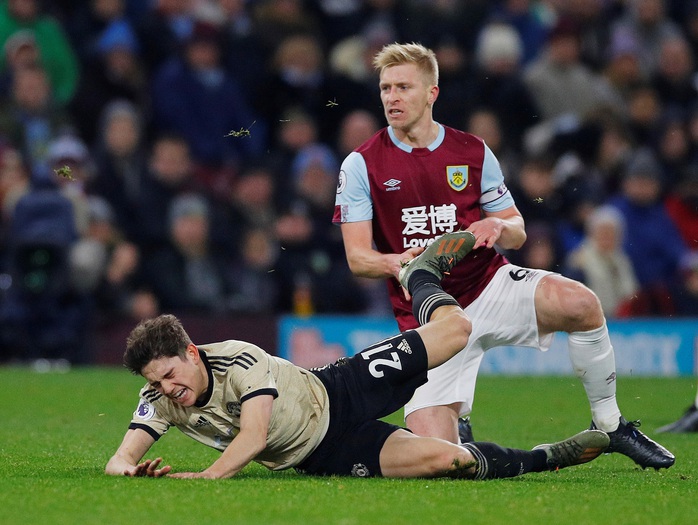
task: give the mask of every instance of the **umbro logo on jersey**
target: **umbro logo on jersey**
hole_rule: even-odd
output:
[[[395,179],[391,179],[383,183],[383,185],[386,186],[386,191],[392,191],[399,190],[400,188],[399,184],[400,185],[402,181]]]

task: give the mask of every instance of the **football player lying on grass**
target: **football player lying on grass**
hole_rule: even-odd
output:
[[[554,470],[591,461],[608,448],[609,436],[600,430],[587,430],[557,443],[539,445],[532,450],[509,449],[490,442],[475,442],[458,445],[437,438],[419,437],[402,428],[379,420],[401,408],[427,379],[427,370],[441,364],[466,346],[472,324],[455,299],[429,283],[428,273],[441,279],[473,246],[470,232],[445,234],[406,267],[399,278],[403,286],[410,286],[416,318],[429,320],[425,324],[370,346],[354,356],[317,369],[305,370],[245,342],[235,340],[195,346],[177,318],[167,314],[139,323],[128,337],[124,361],[126,368],[148,380],[140,393],[140,401],[121,445],[106,465],[106,473],[113,475],[190,478],[231,478],[253,460],[273,470],[293,468],[306,474],[401,477],[448,477],[472,479],[508,478],[532,472]],[[159,458],[143,460],[149,448],[173,425],[190,437],[222,452],[221,456],[202,472],[175,472]]]

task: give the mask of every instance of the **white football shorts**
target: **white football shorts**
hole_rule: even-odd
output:
[[[472,322],[472,332],[467,346],[448,361],[428,372],[428,382],[417,389],[414,395],[405,407],[405,417],[412,412],[426,407],[461,403],[460,415],[469,414],[472,408],[477,375],[485,350],[500,346],[524,346],[536,348],[541,351],[547,351],[555,334],[547,334],[540,338],[538,333],[534,302],[536,287],[542,278],[553,273],[545,270],[524,268],[508,263],[500,268],[478,298],[464,309]]]

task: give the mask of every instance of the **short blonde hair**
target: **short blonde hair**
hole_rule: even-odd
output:
[[[424,75],[430,84],[438,85],[439,71],[438,64],[435,53],[422,45],[413,42],[408,44],[402,44],[396,43],[385,45],[375,56],[372,63],[380,75],[385,68],[407,64],[415,64]]]

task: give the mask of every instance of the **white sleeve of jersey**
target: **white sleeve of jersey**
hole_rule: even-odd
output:
[[[489,147],[485,144],[485,153],[482,171],[480,204],[483,210],[490,212],[495,212],[504,210],[515,205],[514,201],[504,182],[504,177],[499,162],[494,154]]]
[[[340,171],[335,204],[342,207],[342,222],[355,222],[373,219],[373,207],[367,170],[364,158],[360,153],[352,152],[346,157],[341,166]]]

